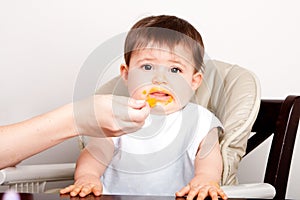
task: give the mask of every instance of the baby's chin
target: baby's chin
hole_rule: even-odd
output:
[[[150,113],[152,114],[161,115],[167,115],[175,112],[181,110],[183,106],[180,106],[174,103],[170,103],[166,105],[166,104],[162,102],[158,102],[154,105],[156,106],[151,107]]]

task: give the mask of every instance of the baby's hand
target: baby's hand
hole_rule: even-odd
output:
[[[92,193],[96,196],[100,196],[102,193],[102,185],[100,181],[100,177],[98,177],[91,175],[84,175],[77,179],[74,184],[69,186],[65,188],[60,190],[61,195],[62,194],[65,194],[70,193],[70,196],[74,196],[72,197],[79,195],[80,197],[84,197]]]
[[[190,181],[191,182],[180,190],[181,191],[176,192],[176,196],[181,197],[187,195],[187,196],[186,200],[193,200],[197,195],[197,200],[203,200],[207,197],[210,196],[212,200],[218,200],[218,196],[225,200],[227,199],[227,197],[223,190],[219,187],[219,185],[215,182],[204,183],[197,180],[197,177],[195,177]]]

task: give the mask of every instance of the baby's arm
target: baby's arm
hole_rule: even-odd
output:
[[[102,191],[102,184],[100,178],[106,169],[107,163],[108,165],[112,157],[114,148],[113,147],[113,143],[111,139],[96,139],[99,140],[97,149],[93,149],[93,144],[91,149],[89,146],[82,151],[77,161],[74,179],[75,180],[74,184],[67,187],[61,190],[60,193],[63,194],[70,193],[71,196],[75,196],[79,195],[80,197],[84,197],[89,194],[93,193],[96,197],[97,196],[101,195]],[[95,150],[99,150],[102,152],[92,152]]]
[[[220,182],[222,171],[222,159],[220,151],[220,148],[217,137],[218,135],[218,128],[213,128],[199,146],[199,149],[196,156],[194,166],[195,170],[195,174],[193,179],[189,183],[189,184],[184,187],[178,192],[177,191],[176,196],[182,196],[187,195],[187,200],[192,200],[196,196],[198,196],[197,200],[202,200],[209,196],[214,200],[218,200],[218,195],[223,199],[227,199],[227,197],[223,191],[218,184]],[[210,142],[215,141],[212,147],[208,148],[206,143],[208,139]],[[216,140],[212,139],[216,137]]]

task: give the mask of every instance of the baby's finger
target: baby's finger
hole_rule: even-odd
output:
[[[179,191],[174,194],[178,197],[182,197],[187,194],[188,194],[189,190],[190,190],[190,186],[188,185],[184,187]]]
[[[197,196],[199,189],[200,188],[195,187],[191,187],[190,192],[189,190],[188,195],[186,199],[189,200],[193,200],[195,196]]]
[[[209,188],[208,192],[210,197],[211,197],[212,200],[218,200],[218,194],[216,189],[211,187],[212,188]]]
[[[93,185],[89,186],[91,185],[86,185],[84,186],[83,186],[79,194],[80,197],[84,197],[91,193],[92,191],[92,189]]]
[[[92,190],[93,194],[96,196],[100,196],[102,193],[102,187],[97,185],[93,187]]]
[[[76,186],[75,184],[75,186],[71,192],[70,191],[70,196],[76,197],[74,196],[76,196],[80,193],[82,186]]]
[[[199,190],[198,194],[197,195],[197,200],[204,200],[208,195],[208,191],[206,190]]]
[[[217,191],[220,197],[224,200],[228,199],[227,195],[225,193],[222,189],[217,189]]]
[[[60,194],[64,194],[69,193],[75,188],[75,185],[71,185],[69,186],[64,188],[60,190]]]

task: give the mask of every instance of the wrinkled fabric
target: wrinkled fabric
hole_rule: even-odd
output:
[[[197,103],[207,108],[219,118],[224,127],[224,133],[219,135],[223,164],[222,185],[233,185],[238,184],[237,175],[238,166],[242,158],[245,154],[248,139],[254,122],[258,114],[260,103],[260,85],[258,80],[253,73],[239,66],[213,60],[209,60],[206,64],[206,70],[204,75],[204,79],[200,87],[196,92],[192,101]]]

